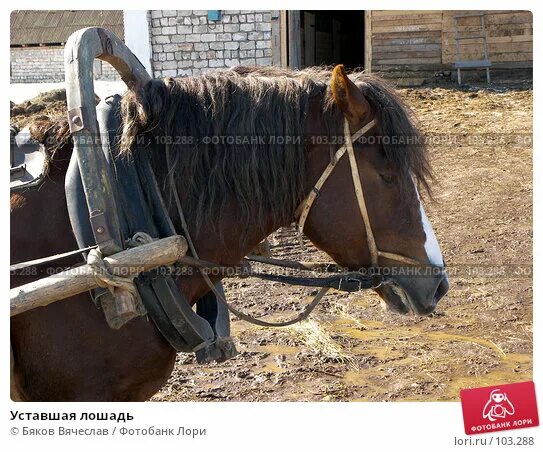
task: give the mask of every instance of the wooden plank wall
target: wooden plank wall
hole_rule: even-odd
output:
[[[455,30],[453,17],[468,11],[431,11],[427,10],[419,11],[404,10],[400,11],[380,11],[372,10],[371,15],[371,69],[385,76],[398,77],[418,77],[429,78],[435,71],[450,70],[455,59]],[[509,68],[532,66],[533,56],[532,43],[533,27],[532,14],[528,11],[486,11],[486,26],[490,57],[494,67]],[[471,40],[464,43],[461,48],[462,59],[481,59],[482,47],[481,40]],[[478,17],[461,19],[459,31],[462,35],[477,34],[480,30]]]
[[[443,15],[443,11],[426,11],[407,10],[403,11],[371,11],[372,22],[371,26],[372,40],[372,70],[383,71],[393,71],[408,67],[414,70],[437,69],[441,64],[442,51],[441,42]]]
[[[528,11],[485,11],[485,18],[489,56],[494,67],[531,67],[533,60],[533,26],[532,13]],[[456,58],[455,41],[455,23],[454,16],[468,13],[468,11],[443,11],[442,60],[444,64],[453,64]],[[460,52],[462,59],[481,59],[482,49],[482,39],[472,39],[467,41],[462,41]],[[466,17],[458,20],[460,36],[467,36],[479,34],[480,26],[480,17]]]

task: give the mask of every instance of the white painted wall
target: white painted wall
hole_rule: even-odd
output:
[[[148,19],[146,10],[123,10],[124,22],[124,31],[125,43],[137,57],[152,77],[153,73],[151,63],[152,54],[151,53],[151,44],[150,40]]]

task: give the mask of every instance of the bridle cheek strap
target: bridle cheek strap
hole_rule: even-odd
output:
[[[366,204],[361,183],[360,176],[354,151],[350,128],[348,121],[345,118],[344,123],[344,134],[351,171],[352,178],[353,182],[359,210],[363,219],[365,227],[367,239],[367,243],[371,258],[371,263],[373,267],[378,267],[378,250],[370,223]]]
[[[370,130],[376,125],[376,119],[372,120],[351,136],[350,127],[346,118],[344,121],[344,135],[345,143],[336,153],[316,183],[308,196],[304,201],[298,210],[300,211],[298,222],[298,234],[301,243],[301,236],[303,232],[308,215],[314,202],[318,196],[322,187],[343,155],[347,152],[349,160],[354,187],[358,205],[365,227],[368,247],[371,259],[371,264],[374,268],[378,266],[379,257],[397,261],[412,265],[426,265],[416,260],[399,254],[379,250],[376,244],[375,238],[372,230],[364,195],[353,146],[353,141],[356,141]]]
[[[303,232],[308,215],[315,200],[318,196],[322,187],[331,174],[334,169],[341,158],[347,150],[348,143],[346,140],[346,143],[338,149],[328,165],[323,172],[306,199],[304,200],[299,209],[298,228],[298,233],[300,237]],[[377,120],[372,120],[351,137],[350,134],[350,129],[348,133],[349,141],[352,148],[352,142],[357,140],[375,126]],[[348,125],[347,119],[344,123]]]

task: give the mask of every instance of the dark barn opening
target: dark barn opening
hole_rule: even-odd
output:
[[[293,38],[299,40],[299,67],[304,67],[318,65],[333,65],[343,63],[348,69],[363,68],[365,61],[365,50],[364,46],[365,34],[364,11],[326,11],[304,10],[299,12],[299,21],[300,25],[298,35]]]

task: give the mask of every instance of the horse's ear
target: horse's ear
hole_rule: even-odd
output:
[[[341,110],[353,128],[359,127],[364,123],[368,121],[371,113],[371,109],[367,100],[363,95],[360,89],[350,80],[345,71],[344,66],[340,64],[335,67],[332,72],[331,82],[331,90],[334,101]]]

